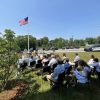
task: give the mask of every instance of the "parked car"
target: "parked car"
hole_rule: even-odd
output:
[[[85,48],[84,47],[84,51],[90,52],[91,51],[100,51],[100,44],[93,44],[91,45],[90,45]]]

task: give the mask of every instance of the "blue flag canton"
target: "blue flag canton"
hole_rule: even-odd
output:
[[[26,16],[25,21],[28,21],[28,17],[27,18]]]

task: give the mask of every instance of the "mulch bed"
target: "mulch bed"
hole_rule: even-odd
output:
[[[15,87],[4,91],[0,93],[0,100],[18,100],[18,98],[22,96],[26,88],[27,90],[28,86],[26,83],[20,81],[18,82],[17,83]]]

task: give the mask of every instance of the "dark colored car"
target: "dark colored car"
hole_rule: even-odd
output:
[[[92,47],[87,47],[83,49],[85,50],[84,51],[90,52],[91,50],[92,52]]]

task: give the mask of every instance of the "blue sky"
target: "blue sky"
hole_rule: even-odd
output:
[[[11,29],[18,35],[25,35],[28,33],[32,35],[37,38],[41,38],[42,37],[47,36],[51,39],[57,38],[61,37],[67,39],[71,38],[72,36],[76,39],[80,39],[87,37],[95,37],[100,36],[100,0],[0,0],[0,32],[3,32],[5,28]],[[23,19],[24,18],[28,16],[29,18],[29,24],[23,26],[19,26],[19,20]]]

